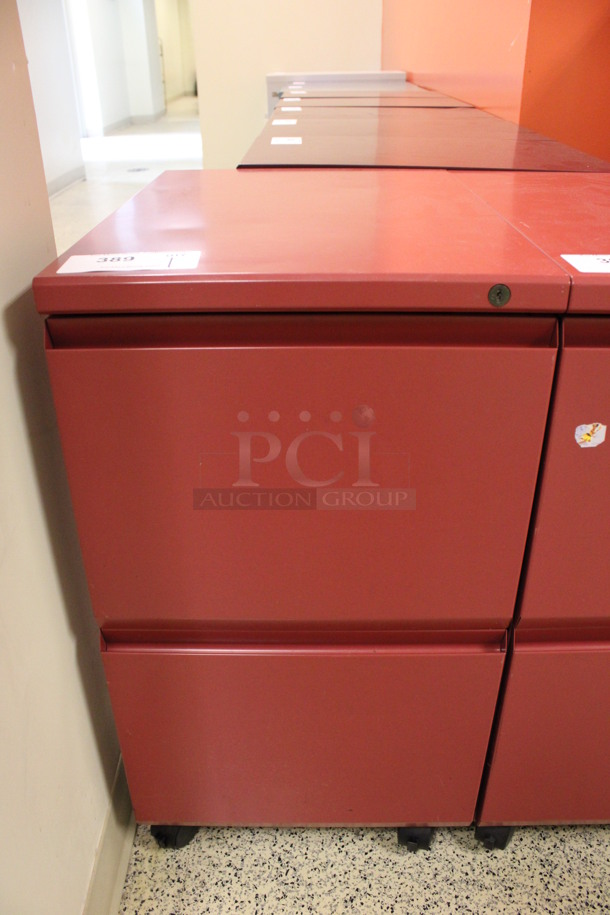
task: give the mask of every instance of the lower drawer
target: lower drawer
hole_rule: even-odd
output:
[[[521,643],[517,641],[510,671],[488,783],[480,820],[483,825],[610,822],[610,642],[571,642]]]
[[[109,646],[102,653],[136,816],[142,822],[231,825],[358,824],[366,825],[467,824],[472,822],[505,654],[498,645],[453,644],[384,646],[266,646],[221,647]]]

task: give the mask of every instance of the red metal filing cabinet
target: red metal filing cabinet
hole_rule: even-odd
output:
[[[609,256],[610,178],[606,175],[467,175],[461,180],[570,273],[572,285],[568,313],[562,324],[562,349],[545,452],[545,460],[516,629],[515,642],[480,820],[483,824],[608,822],[610,818],[610,789],[608,783],[608,760],[610,753],[610,565],[608,561],[610,526],[605,509],[610,483],[610,467],[606,429],[610,415],[610,317],[610,287]]]
[[[610,172],[610,163],[474,108],[436,108],[410,107],[397,109],[399,117],[380,117],[372,123],[342,119],[338,108],[336,122],[316,122],[309,117],[300,119],[296,112],[297,125],[276,126],[268,123],[242,159],[240,167],[378,167],[549,171]],[[292,103],[286,99],[281,109],[291,107]]]
[[[431,93],[426,93],[420,96],[413,95],[400,97],[376,97],[320,98],[300,97],[298,101],[287,99],[281,99],[277,104],[274,110],[279,111],[286,106],[298,106],[302,112],[317,112],[321,110],[339,108],[344,112],[351,109],[368,108],[468,108],[473,107],[470,103],[444,96]]]
[[[468,824],[473,821],[523,559],[555,369],[558,319],[568,306],[568,273],[453,175],[440,171],[346,171],[266,172],[169,172],[133,199],[35,280],[37,306],[47,317],[47,354],[74,507],[102,652],[136,815],[144,822],[207,824]],[[89,274],[57,273],[69,256],[130,258],[148,252],[200,251],[198,265],[188,269],[99,273],[109,261],[88,261]]]
[[[405,83],[401,88],[385,89],[374,88],[369,90],[355,89],[321,88],[310,84],[301,89],[295,86],[293,91],[287,87],[282,96],[282,100],[290,100],[296,97],[310,99],[387,99],[392,98],[401,99],[435,97],[442,97],[442,93],[420,87],[413,83]]]
[[[376,140],[395,137],[410,138],[416,136],[429,142],[433,140],[440,142],[448,132],[454,134],[457,124],[467,123],[472,132],[471,141],[480,143],[482,137],[489,136],[490,122],[493,127],[507,123],[473,108],[412,108],[396,107],[372,108],[307,108],[305,114],[297,114],[291,119],[297,124],[286,124],[286,130],[278,131],[275,117],[270,118],[260,137],[270,138],[279,134],[287,136],[298,135],[313,142],[318,138],[325,140],[331,137],[344,138],[349,143],[359,137],[374,136]],[[513,134],[512,124],[506,132],[503,127],[498,132],[498,140]]]

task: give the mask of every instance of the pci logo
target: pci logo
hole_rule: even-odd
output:
[[[262,430],[245,409],[237,413],[235,427],[223,439],[223,446],[200,454],[200,486],[193,490],[193,506],[195,510],[386,510],[415,510],[416,494],[413,488],[381,486],[377,475],[386,454],[375,446],[379,438],[376,415],[372,407],[360,403],[346,416],[339,410],[331,411],[316,428],[315,419],[309,411],[303,410],[294,417],[289,417],[290,433],[281,432],[281,414],[275,409],[265,415],[270,427]],[[222,477],[224,485],[213,487],[205,484],[211,476]],[[277,484],[278,479],[287,485],[270,485],[270,480]],[[295,418],[301,428],[295,432]],[[407,456],[402,454],[403,471]],[[396,452],[391,457],[396,462]]]

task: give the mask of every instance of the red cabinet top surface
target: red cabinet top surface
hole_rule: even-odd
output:
[[[443,171],[345,170],[338,171],[302,170],[181,171],[165,173],[92,231],[36,278],[33,286],[39,312],[46,314],[243,311],[404,311],[512,313],[566,311],[569,291],[568,265],[556,263],[452,173]],[[126,273],[57,274],[57,270],[70,256],[173,251],[201,251],[198,267],[186,270],[154,270]],[[511,289],[510,301],[501,308],[489,304],[489,288],[503,283]]]
[[[260,139],[265,138],[268,143],[272,136],[298,135],[316,142],[323,142],[329,136],[345,136],[351,144],[354,137],[362,135],[376,144],[383,138],[398,136],[405,138],[405,146],[408,151],[415,139],[428,143],[433,140],[446,141],[450,146],[453,137],[467,138],[479,144],[507,140],[514,141],[516,126],[472,107],[437,107],[323,108],[307,107],[304,112],[282,113],[281,119],[296,120],[296,125],[285,125],[285,129],[273,123],[278,116],[274,115],[267,123],[260,135]]]
[[[401,109],[401,124],[399,130],[392,124],[380,121],[367,129],[345,126],[342,131],[349,132],[349,136],[339,135],[331,130],[321,133],[304,128],[301,144],[279,145],[271,140],[271,129],[268,125],[254,142],[242,160],[241,167],[369,167],[514,170],[539,171],[610,172],[610,163],[475,108],[436,108],[410,107]]]
[[[344,111],[351,108],[468,108],[474,107],[469,103],[449,97],[430,93],[420,95],[388,96],[321,97],[301,96],[298,102],[285,98],[280,100],[275,109],[276,113],[286,106],[295,106],[300,107],[302,111],[317,110],[328,108],[338,108]]]
[[[569,312],[610,313],[610,174],[511,173],[471,172],[460,174],[461,181],[493,207],[519,231],[554,260],[570,274],[572,286],[569,308]],[[565,259],[565,255],[586,256],[573,263]]]
[[[368,90],[358,89],[340,89],[329,87],[316,87],[312,84],[306,85],[302,88],[296,87],[290,91],[286,89],[283,94],[282,99],[298,98],[368,98],[372,99],[387,98],[438,97],[445,96],[435,90],[429,90],[410,83],[405,83],[403,88],[385,89],[373,88]]]

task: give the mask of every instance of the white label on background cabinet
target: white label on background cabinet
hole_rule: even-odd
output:
[[[293,107],[287,106],[289,107],[282,106],[280,110],[283,112],[298,112],[302,111],[302,108],[298,106],[291,106]]]
[[[610,273],[610,254],[594,254],[589,255],[577,254],[564,254],[560,256],[580,272],[587,273]]]
[[[137,252],[88,255],[73,255],[57,270],[57,274],[72,274],[96,272],[124,272],[148,270],[162,271],[166,270],[193,269],[197,267],[201,256],[201,251],[182,251],[178,252]]]
[[[271,145],[302,145],[302,137],[271,137]]]
[[[293,126],[297,124],[297,119],[288,119],[278,118],[272,120],[272,126]]]

